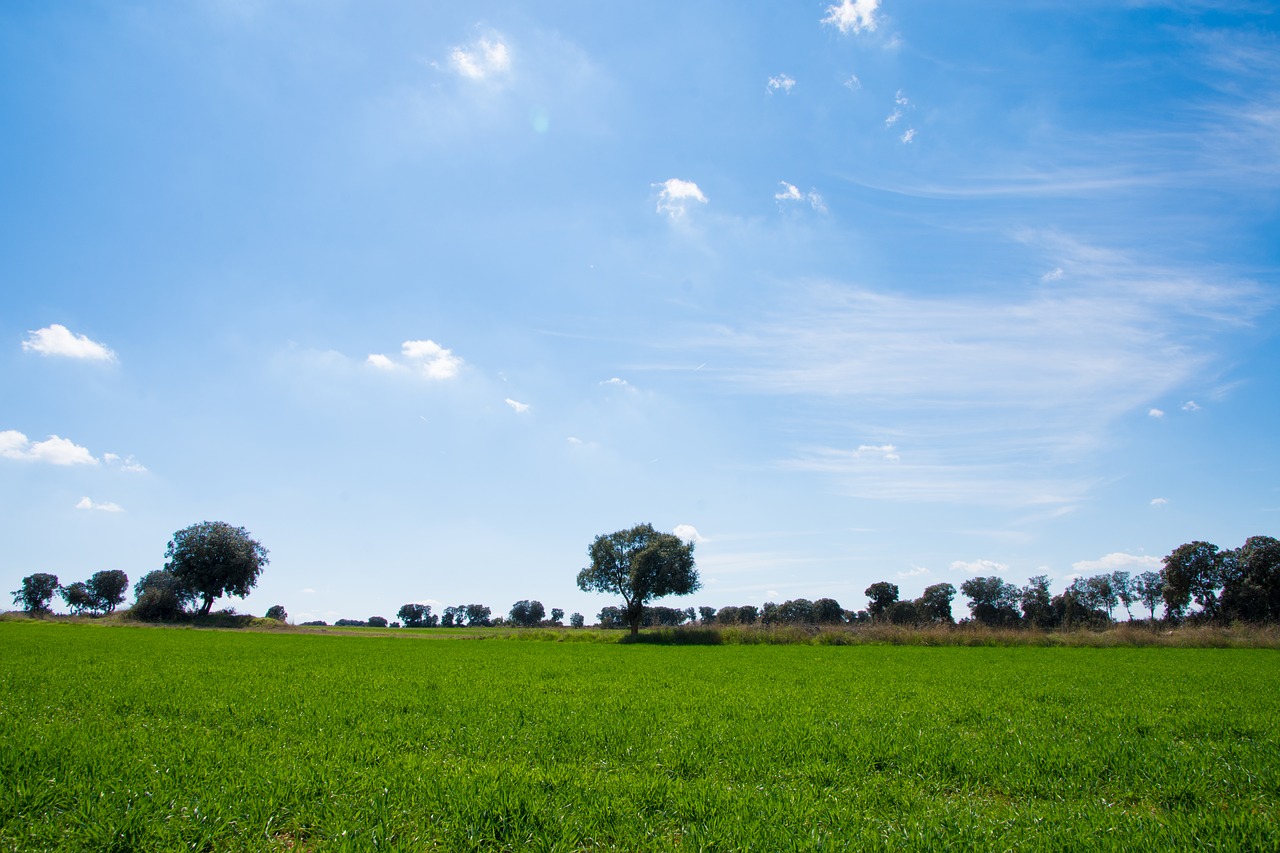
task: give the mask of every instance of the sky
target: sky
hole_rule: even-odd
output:
[[[1056,592],[1080,574],[1159,569],[1161,556],[1194,539],[1236,548],[1250,535],[1280,535],[1280,336],[1280,13],[1271,2],[1073,0],[624,3],[367,0],[18,0],[0,5],[0,576],[8,592],[33,572],[54,572],[64,584],[113,568],[137,578],[161,566],[172,533],[204,519],[245,527],[271,554],[253,594],[217,604],[259,614],[281,603],[294,620],[389,617],[405,602],[488,604],[497,616],[523,598],[594,618],[612,599],[575,588],[593,537],[647,522],[694,542],[702,590],[658,603],[715,607],[828,596],[859,610],[869,584],[886,579],[914,598],[928,585],[994,573],[1017,585],[1047,573]]]

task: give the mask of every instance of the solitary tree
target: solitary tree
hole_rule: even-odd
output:
[[[59,582],[57,576],[49,573],[35,573],[23,578],[21,588],[12,592],[14,603],[19,605],[28,613],[42,615],[50,612],[50,603],[53,596],[59,589]]]
[[[641,524],[612,534],[596,536],[588,550],[592,565],[581,570],[576,579],[581,590],[621,595],[624,601],[625,618],[632,636],[636,636],[644,615],[645,604],[652,599],[672,595],[687,595],[701,588],[693,557],[693,543],[684,541],[672,534],[659,533],[649,524]]]
[[[509,613],[509,620],[518,626],[525,627],[536,627],[541,621],[545,614],[544,606],[540,601],[532,600],[521,600],[514,604]]]
[[[263,567],[268,563],[267,550],[250,536],[243,527],[233,527],[227,523],[205,521],[176,532],[166,548],[166,569],[185,587],[195,593],[202,601],[198,613],[208,615],[215,600],[224,595],[233,595],[244,598],[256,584]]]
[[[952,584],[943,582],[926,587],[920,598],[915,601],[917,613],[920,619],[927,622],[949,623],[953,622],[952,609],[952,601],[956,593],[956,589]]]
[[[283,622],[288,621],[288,616],[285,606],[277,604],[270,607],[266,612],[265,617],[271,619]]]
[[[125,600],[128,589],[128,575],[122,570],[103,570],[95,573],[86,584],[88,592],[92,599],[93,609],[108,614],[112,613],[120,603]]]
[[[550,621],[553,626],[561,626],[564,618],[565,612],[562,608],[552,608],[550,612]]]
[[[574,628],[582,628],[585,623],[584,615],[578,612],[574,612],[569,616],[570,626]]]

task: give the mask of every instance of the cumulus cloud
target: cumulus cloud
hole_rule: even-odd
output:
[[[1140,571],[1157,570],[1162,566],[1162,561],[1159,557],[1147,555],[1136,555],[1120,552],[1113,552],[1095,560],[1086,560],[1073,563],[1072,567],[1076,572],[1089,573],[1108,572],[1118,570],[1136,570]]]
[[[875,16],[881,0],[842,0],[838,5],[832,5],[827,8],[827,15],[820,23],[833,25],[843,34],[875,30],[878,23]]]
[[[781,75],[769,78],[767,84],[767,91],[771,94],[777,91],[782,91],[788,95],[797,82],[785,74]]]
[[[695,182],[673,178],[652,186],[659,188],[657,206],[657,212],[666,214],[674,221],[684,216],[688,206],[692,202],[705,204],[709,201]]]
[[[88,497],[82,497],[80,501],[76,504],[75,508],[79,510],[90,510],[107,512],[112,513],[119,513],[124,511],[123,507],[115,503],[109,502],[98,503],[92,500]]]
[[[925,567],[913,565],[909,570],[897,573],[897,577],[902,578],[918,577],[919,576],[930,574],[930,570]]]
[[[618,377],[614,377],[600,382],[600,385],[621,387],[626,388],[631,387],[627,381]]]
[[[69,440],[53,435],[44,441],[31,442],[24,433],[13,430],[0,431],[0,457],[4,458],[66,466],[81,464],[97,465],[99,461],[86,449]]]
[[[860,445],[854,455],[858,458],[865,458],[870,457],[892,462],[901,461],[896,446],[889,444],[883,445]]]
[[[1165,413],[1164,411],[1158,408],[1149,408],[1148,416],[1154,418],[1160,418],[1164,417]]]
[[[528,412],[531,408],[529,404],[523,403],[510,398],[507,398],[503,401],[518,414],[522,414]]]
[[[1162,507],[1168,504],[1169,502],[1166,498],[1158,497],[1150,500],[1150,505],[1157,508]]]
[[[1183,411],[1190,412],[1200,411],[1201,407],[1193,400],[1189,400],[1181,407]]]
[[[23,350],[36,352],[45,356],[58,356],[85,360],[102,361],[115,361],[116,357],[113,351],[83,335],[76,335],[64,326],[59,324],[52,324],[48,327],[28,332],[28,339],[22,342]]]
[[[700,543],[706,541],[699,533],[695,526],[686,524],[682,524],[676,526],[673,530],[673,534],[685,542]]]
[[[960,571],[977,575],[1002,574],[1008,571],[1008,565],[986,559],[971,561],[953,561],[949,567],[954,571]]]
[[[447,380],[457,376],[463,361],[460,357],[432,340],[418,340],[403,342],[401,353],[402,360],[397,362],[382,354],[370,354],[365,362],[375,369],[390,372],[407,370],[433,380]]]
[[[469,45],[454,47],[450,53],[449,61],[450,67],[455,73],[472,80],[483,81],[507,73],[511,66],[511,55],[505,43],[495,36],[481,38]]]

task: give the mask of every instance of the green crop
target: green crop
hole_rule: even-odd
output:
[[[0,622],[0,850],[569,850],[1280,849],[1280,652],[1263,649],[928,648],[893,646],[667,646],[412,639],[397,637],[252,633]]]

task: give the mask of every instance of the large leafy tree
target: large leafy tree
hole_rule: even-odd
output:
[[[920,598],[915,601],[917,614],[920,619],[928,622],[953,623],[952,604],[957,589],[951,584],[945,582],[932,585],[924,589]]]
[[[1229,581],[1223,593],[1223,602],[1231,617],[1254,621],[1280,621],[1280,540],[1267,536],[1252,536],[1234,552]]]
[[[128,576],[123,570],[103,570],[95,573],[86,583],[87,590],[92,599],[93,609],[108,614],[112,613],[120,603],[125,600],[128,589]]]
[[[699,589],[700,583],[693,556],[693,543],[684,541],[672,534],[660,533],[647,523],[613,533],[598,535],[587,549],[592,563],[577,575],[577,585],[581,590],[620,595],[624,602],[623,614],[632,636],[636,636],[644,615],[645,603],[669,595],[687,595]]]
[[[543,620],[545,613],[544,605],[539,601],[535,600],[520,600],[513,605],[509,613],[509,620],[517,626],[528,627],[535,627]]]
[[[246,596],[255,585],[263,568],[268,562],[266,549],[251,537],[243,527],[234,527],[224,522],[205,521],[176,532],[166,548],[166,569],[185,587],[195,593],[201,601],[199,614],[208,614],[215,600],[223,595]]]
[[[70,612],[75,616],[94,609],[94,601],[88,590],[87,584],[81,580],[61,587],[59,591]]]
[[[996,576],[970,578],[965,581],[960,588],[961,593],[970,599],[970,610],[974,619],[987,626],[1004,626],[1017,624],[1020,618],[1018,608],[1021,596],[1018,588]]]
[[[21,588],[12,592],[14,603],[21,606],[24,610],[31,614],[42,615],[50,612],[50,603],[54,594],[59,590],[59,582],[56,575],[41,572],[23,577]]]
[[[872,583],[864,592],[869,600],[867,611],[873,619],[881,617],[891,605],[899,600],[899,587],[895,584],[885,581]]]
[[[1202,541],[1195,541],[1180,546],[1164,558],[1162,575],[1165,583],[1163,594],[1167,614],[1175,618],[1183,615],[1193,599],[1200,606],[1205,616],[1211,619],[1217,618],[1219,606],[1218,592],[1222,586],[1224,562],[1223,556],[1216,545]]]

